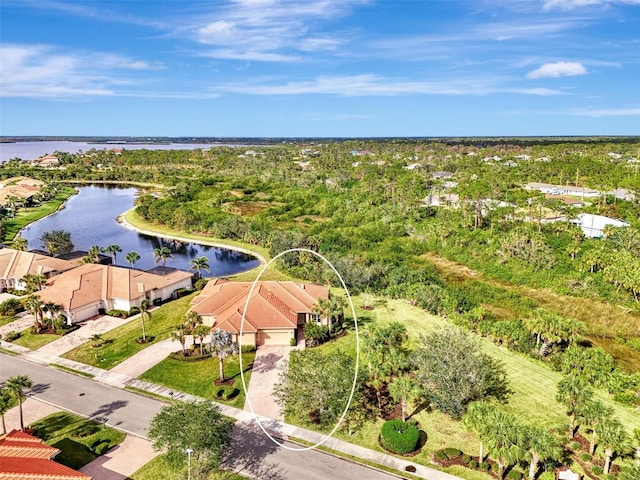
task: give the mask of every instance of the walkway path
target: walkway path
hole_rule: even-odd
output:
[[[97,480],[125,480],[140,468],[160,454],[154,451],[150,441],[131,435],[127,435],[124,441],[117,446],[80,469],[81,472],[91,476]]]
[[[251,376],[251,380],[248,387],[247,396],[244,407],[245,412],[253,410],[256,414],[273,419],[283,421],[284,417],[275,401],[273,394],[273,388],[279,377],[280,368],[288,360],[290,352],[296,347],[284,346],[262,346],[257,349],[253,365]]]
[[[33,325],[35,320],[33,315],[28,312],[23,312],[17,315],[17,319],[0,327],[0,334],[3,338],[6,333],[13,331],[20,332],[28,328]]]
[[[165,339],[154,344],[144,349],[112,368],[110,372],[136,378],[146,371],[165,359],[171,352],[180,351],[181,345],[171,339]]]
[[[23,403],[23,419],[25,427],[37,421],[46,416],[60,411],[60,409],[58,408],[33,398],[27,398]],[[4,416],[7,429],[8,432],[14,429],[20,430],[19,406],[15,406],[8,411]]]

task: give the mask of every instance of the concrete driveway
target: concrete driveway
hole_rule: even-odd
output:
[[[168,338],[157,343],[153,344],[130,357],[110,370],[110,372],[122,374],[134,378],[136,378],[166,358],[172,352],[180,351],[181,347],[180,343]]]
[[[273,386],[277,382],[281,366],[289,359],[290,352],[297,348],[289,346],[260,346],[257,350],[253,366],[250,383],[249,383],[247,399],[244,406],[244,410],[251,411],[250,402],[254,412],[259,415],[278,420],[283,421],[284,417],[280,411],[280,407],[275,402],[273,395]]]
[[[152,447],[150,441],[130,435],[128,435],[123,442],[106,453],[80,469],[81,472],[91,476],[97,480],[125,480],[136,471],[157,456],[160,452],[155,452]]]

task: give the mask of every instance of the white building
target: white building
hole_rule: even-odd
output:
[[[574,221],[582,230],[586,237],[599,238],[603,236],[604,228],[609,225],[616,227],[626,227],[630,225],[626,222],[621,220],[599,215],[580,213]]]

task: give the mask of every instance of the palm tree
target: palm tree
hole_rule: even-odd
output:
[[[45,319],[44,314],[47,313],[47,323],[50,328],[54,328],[54,320],[56,316],[56,313],[60,311],[61,306],[53,302],[48,302],[43,304],[41,308],[43,313],[42,320],[43,324],[45,323]]]
[[[205,256],[201,256],[197,258],[191,259],[191,264],[190,269],[191,271],[196,270],[200,279],[202,270],[210,272],[209,259]]]
[[[117,265],[117,253],[118,253],[122,252],[122,248],[118,245],[117,244],[113,244],[101,249],[102,252],[107,253],[111,255],[113,260],[113,265]]]
[[[141,301],[139,308],[140,308],[140,312],[142,328],[142,342],[146,344],[145,322],[145,318],[150,321],[151,314],[148,310],[150,306],[150,301],[146,298]]]
[[[195,311],[191,310],[185,314],[185,319],[183,324],[186,334],[193,335],[193,342],[195,345],[195,337],[194,332],[197,326],[203,324],[203,320]]]
[[[167,260],[173,257],[171,250],[166,246],[162,246],[162,247],[154,249],[154,263],[162,263],[163,268],[166,264]]]
[[[199,342],[200,348],[200,355],[203,356],[203,345],[204,339],[210,332],[210,327],[203,325],[199,325],[194,329],[193,333],[194,337],[198,337],[200,344]]]
[[[47,279],[43,275],[27,273],[20,280],[25,284],[26,290],[30,293],[41,290],[45,283]]]
[[[395,378],[389,383],[388,387],[390,395],[396,402],[400,402],[402,411],[402,421],[406,421],[406,414],[409,406],[419,395],[419,390],[416,383],[406,373]]]
[[[486,441],[488,435],[489,423],[488,419],[494,414],[496,407],[492,404],[481,400],[475,402],[469,406],[465,415],[462,420],[466,427],[472,430],[478,435],[480,443],[479,454],[479,458],[478,462],[481,463],[484,461],[484,444]]]
[[[554,344],[572,338],[574,329],[579,328],[570,324],[566,320],[559,316],[543,309],[539,309],[534,312],[534,317],[525,321],[531,332],[537,335],[537,345],[542,341],[539,352],[541,356],[547,355],[550,347]]]
[[[99,263],[100,259],[100,256],[101,248],[95,245],[90,247],[88,251],[86,256],[82,258],[82,263],[86,264],[91,263]]]
[[[92,344],[92,346],[97,348],[98,347],[102,346],[103,342],[102,341],[102,334],[93,334],[89,339],[91,340]]]
[[[568,431],[569,438],[575,437],[576,423],[576,419],[581,407],[592,398],[593,392],[587,386],[586,382],[579,377],[572,375],[567,376],[558,383],[558,389],[556,397],[557,401],[566,407],[566,413],[570,416],[569,433]]]
[[[40,331],[42,327],[41,318],[42,318],[43,310],[42,311],[43,304],[42,300],[36,295],[29,295],[25,301],[25,307],[34,315],[35,319],[35,324],[34,324],[36,331]]]
[[[24,425],[22,403],[25,397],[24,388],[31,388],[33,384],[32,380],[26,375],[16,375],[8,379],[5,384],[5,388],[17,399],[19,404],[20,420],[20,429],[24,431]]]
[[[175,329],[172,333],[171,331],[171,336],[172,340],[176,340],[179,341],[182,347],[182,352],[184,356],[186,352],[185,345],[186,341],[186,337],[184,327],[185,326],[181,325],[176,327],[176,331]]]
[[[636,428],[633,433],[633,441],[635,445],[635,452],[638,466],[640,466],[640,429]]]
[[[590,427],[591,431],[589,454],[593,455],[595,450],[597,438],[597,425],[602,421],[613,416],[613,409],[604,405],[603,403],[597,400],[592,400],[587,402],[582,406],[580,407],[579,414],[580,418]]]
[[[135,251],[131,251],[126,254],[125,259],[131,266],[131,268],[135,268],[135,263],[141,258],[139,253]]]
[[[556,437],[546,430],[537,426],[528,426],[526,434],[526,443],[530,458],[529,472],[528,476],[529,480],[534,480],[538,467],[539,462],[548,459],[557,459],[561,456],[562,452],[561,444]]]
[[[622,423],[617,418],[614,417],[603,419],[596,427],[597,434],[604,449],[605,457],[605,464],[603,470],[605,475],[609,473],[612,458],[615,453],[623,451],[627,448],[630,439]]]
[[[218,328],[218,329],[211,333],[210,344],[212,355],[217,356],[219,363],[219,379],[221,384],[225,381],[224,374],[224,361],[228,355],[233,355],[238,353],[238,344],[233,341],[232,334]]]
[[[12,399],[13,397],[11,393],[8,389],[4,387],[0,389],[0,414],[2,421],[3,434],[7,434],[5,418],[4,416],[7,412],[12,406]]]
[[[490,454],[495,457],[499,469],[498,478],[502,479],[506,467],[524,458],[526,454],[524,448],[524,444],[526,429],[517,423],[515,416],[503,410],[496,409],[489,417],[489,427],[487,431],[487,444]]]
[[[16,250],[25,251],[27,251],[28,247],[28,240],[22,237],[17,237],[13,240],[12,244],[12,248]]]

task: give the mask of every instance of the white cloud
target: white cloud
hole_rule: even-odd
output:
[[[538,68],[527,73],[526,77],[531,79],[544,78],[555,78],[569,76],[585,75],[587,72],[586,68],[581,63],[575,62],[561,62],[547,63]]]
[[[640,0],[545,0],[543,6],[543,10],[554,10],[552,9],[570,10],[575,8],[591,6],[604,6],[612,4],[619,4],[640,5]]]

